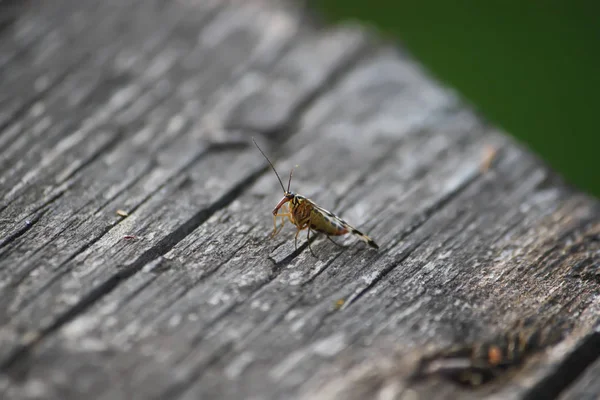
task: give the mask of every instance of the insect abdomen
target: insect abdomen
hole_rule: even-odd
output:
[[[340,220],[334,217],[330,217],[322,213],[315,209],[313,209],[311,217],[311,229],[332,236],[336,236],[343,235],[348,233],[348,229],[340,222]]]
[[[374,249],[379,249],[379,247],[371,238],[359,231],[354,228],[350,227],[349,228],[349,232],[354,235],[358,237],[358,238],[366,243],[371,247],[376,248]]]
[[[321,231],[330,235],[341,235],[349,233],[355,236],[359,239],[367,244],[371,247],[378,249],[379,247],[371,238],[359,231],[343,220],[332,213],[328,211],[320,209],[322,210],[313,210],[321,215],[324,220],[323,225],[330,227],[328,232]],[[316,228],[312,228],[316,230]]]

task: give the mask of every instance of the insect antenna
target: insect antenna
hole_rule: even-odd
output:
[[[287,190],[288,193],[290,189],[290,187],[291,181],[294,169],[292,168],[290,172],[288,183]]]
[[[275,168],[269,159],[265,154],[260,148],[254,138],[252,137],[253,142],[268,162],[275,173],[278,179],[284,193],[287,193],[283,185],[282,181],[277,172]],[[289,190],[289,181],[288,183],[288,192]],[[291,180],[291,172],[290,174],[290,182]]]

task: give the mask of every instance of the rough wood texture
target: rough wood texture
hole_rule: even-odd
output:
[[[48,3],[0,2],[0,77],[2,84],[0,109],[0,388],[4,398],[193,399],[362,398],[557,398],[580,398],[580,393],[598,392],[599,319],[600,203],[564,185],[543,164],[473,113],[397,48],[382,44],[357,27],[320,28],[299,8],[273,0],[221,1],[64,0]],[[318,258],[311,257],[304,240],[295,252],[291,226],[273,240],[267,238],[272,227],[271,210],[282,194],[276,179],[250,140],[255,135],[283,175],[298,163],[292,187],[339,214],[378,240],[380,252],[346,239],[343,249],[318,236],[310,239]],[[481,169],[489,145],[499,150],[488,170]]]

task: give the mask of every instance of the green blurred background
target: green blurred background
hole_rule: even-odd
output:
[[[353,19],[368,23],[401,42],[439,80],[456,89],[489,120],[526,144],[569,182],[581,189],[600,197],[600,175],[597,160],[600,149],[599,116],[600,110],[600,1],[534,0],[427,1],[381,0],[313,0],[312,4],[330,21]]]

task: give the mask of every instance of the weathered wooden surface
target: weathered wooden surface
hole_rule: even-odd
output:
[[[314,398],[554,397],[577,398],[582,391],[599,391],[594,379],[599,351],[600,204],[562,184],[544,165],[479,118],[398,49],[380,44],[358,27],[321,28],[298,8],[272,0],[236,2],[189,0],[167,2],[132,0],[64,1],[0,4],[7,11],[0,33],[0,320],[0,388],[4,398],[232,398]],[[294,252],[292,227],[271,241],[271,210],[281,195],[278,182],[248,138],[253,135],[274,158],[282,175],[298,163],[292,188],[340,214],[376,239],[382,249],[376,252],[348,240],[342,249],[317,236],[311,244],[319,259],[312,258],[304,243]],[[482,157],[490,144],[500,149],[489,170],[481,171]]]

